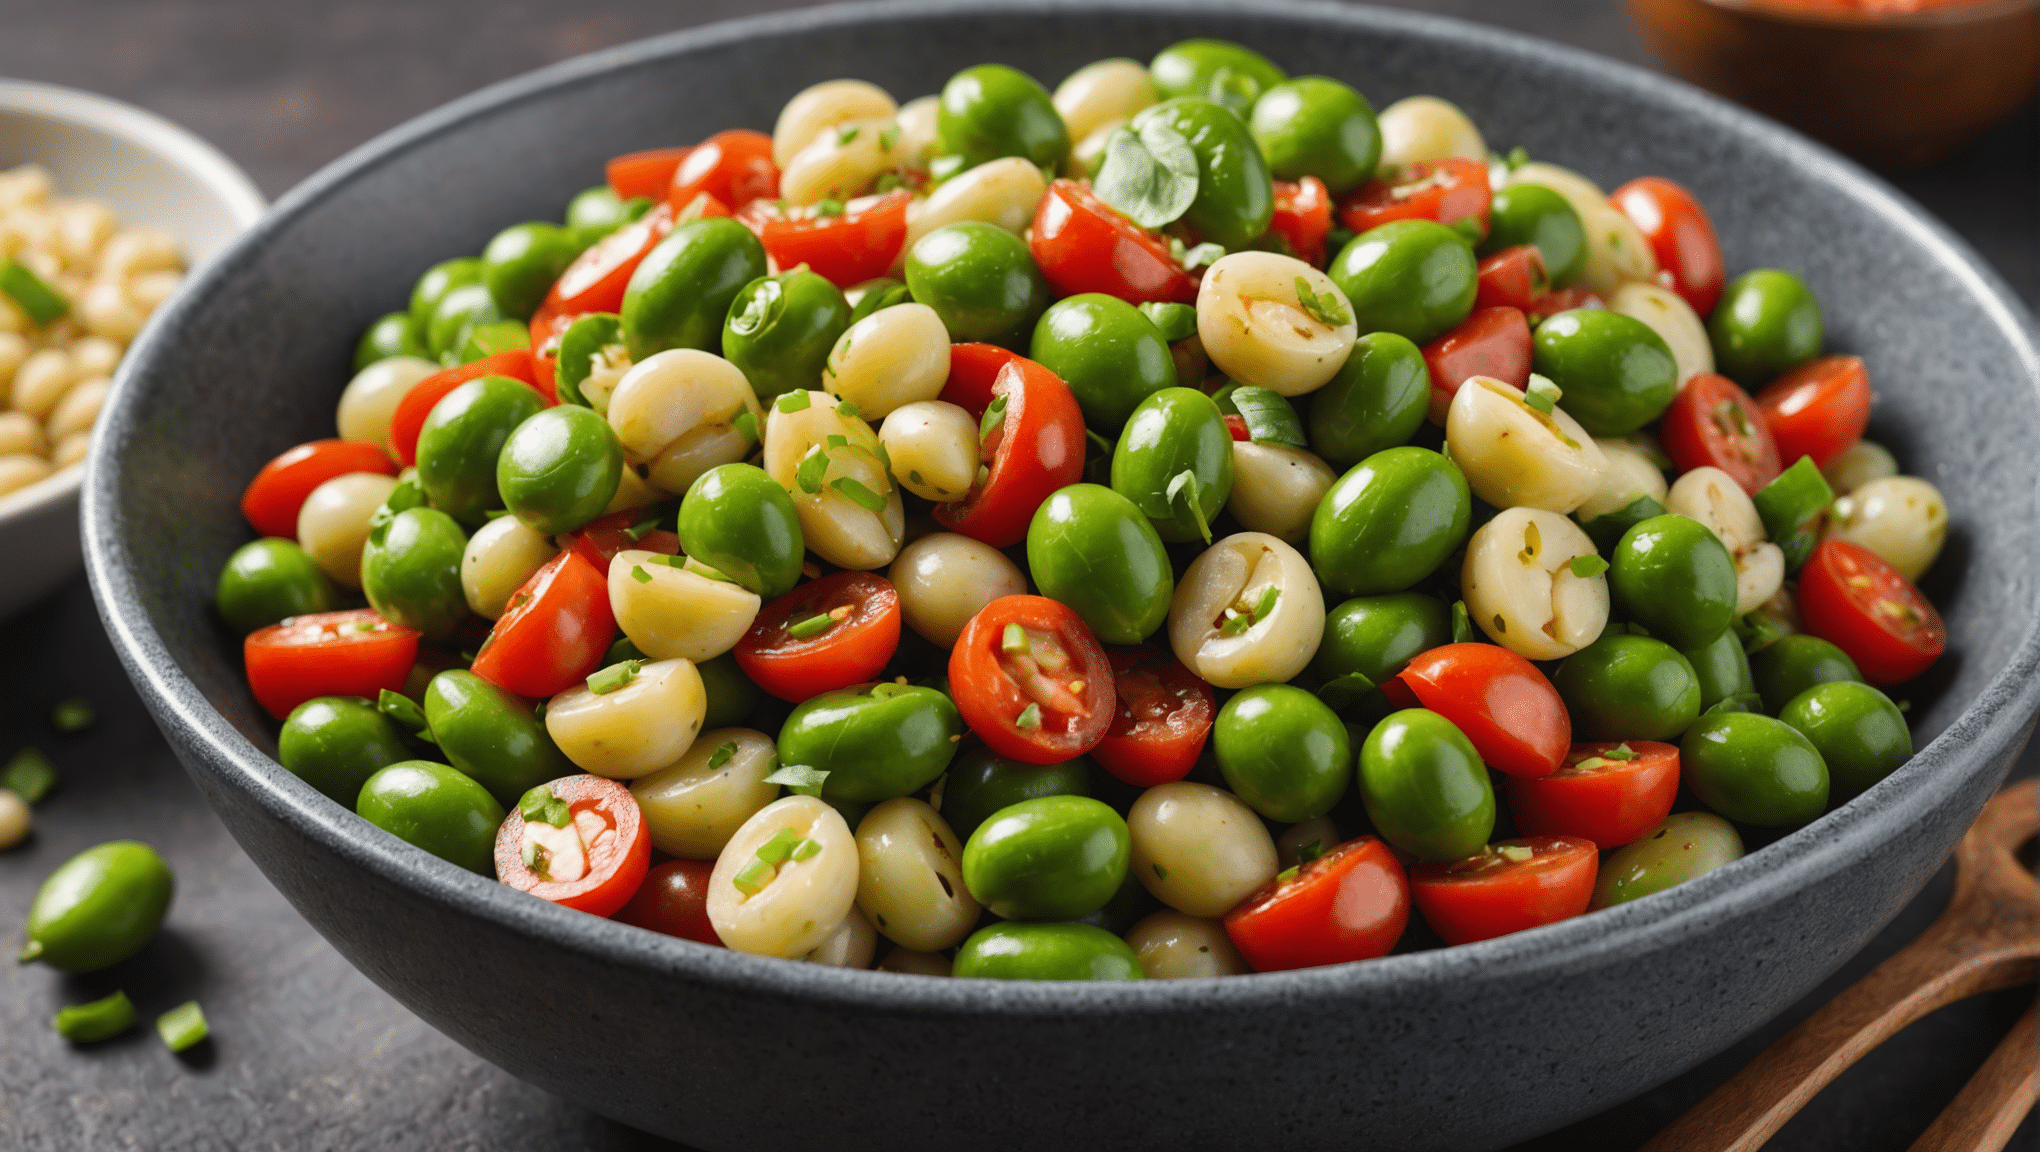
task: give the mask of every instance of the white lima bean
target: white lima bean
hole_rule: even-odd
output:
[[[859,969],[869,969],[876,952],[877,936],[870,921],[854,906],[822,944],[800,958],[805,962],[826,966]]]
[[[68,348],[81,376],[100,376],[111,377],[122,356],[122,347],[118,342],[98,336],[86,336],[73,341]]]
[[[1715,372],[1715,364],[1711,343],[1703,321],[1679,295],[1657,284],[1630,281],[1620,284],[1607,299],[1608,309],[1640,320],[1662,337],[1673,354],[1678,380],[1682,386],[1696,375]]]
[[[1168,618],[1168,633],[1175,656],[1200,677],[1222,688],[1242,688],[1266,682],[1286,682],[1300,673],[1314,656],[1321,641],[1325,618],[1322,590],[1307,560],[1293,547],[1271,534],[1244,531],[1218,541],[1191,564],[1174,593]],[[1234,619],[1240,614],[1250,614],[1253,622],[1241,629]]]
[[[1569,655],[1598,639],[1609,617],[1610,597],[1603,571],[1582,576],[1573,561],[1598,556],[1592,540],[1570,518],[1549,510],[1519,507],[1505,510],[1472,535],[1467,548],[1460,587],[1471,618],[1494,642],[1530,660],[1555,660]]]
[[[860,861],[857,905],[879,931],[900,946],[933,953],[959,944],[974,928],[981,909],[964,884],[960,863],[963,845],[934,808],[918,798],[902,797],[882,802],[867,813],[855,832]]]
[[[0,413],[0,456],[23,454],[41,457],[48,453],[50,445],[41,423],[25,413],[9,411]]]
[[[894,99],[882,89],[863,80],[839,79],[816,84],[796,94],[780,112],[773,133],[774,162],[783,172],[798,154],[829,129],[849,121],[890,118],[899,110]]]
[[[1486,161],[1487,147],[1481,133],[1466,114],[1455,105],[1438,97],[1419,95],[1399,100],[1382,110],[1378,120],[1382,139],[1381,163],[1385,166],[1405,167],[1423,160],[1450,158]]]
[[[1600,449],[1608,465],[1600,485],[1591,496],[1574,511],[1579,522],[1584,523],[1627,507],[1645,495],[1662,504],[1669,487],[1663,472],[1649,452],[1625,439],[1596,438],[1594,442]]]
[[[1736,613],[1740,616],[1756,610],[1780,590],[1785,576],[1785,560],[1781,548],[1766,540],[1764,527],[1751,499],[1734,479],[1718,468],[1700,467],[1682,474],[1671,486],[1664,502],[1667,512],[1686,516],[1703,524],[1718,537],[1733,557],[1738,577],[1738,595]]]
[[[841,568],[871,570],[887,564],[897,555],[904,537],[904,505],[883,459],[880,438],[862,418],[842,412],[837,399],[825,392],[796,390],[777,398],[765,423],[763,467],[790,495],[798,513],[806,545],[826,561]]]
[[[609,411],[610,399],[624,377],[634,365],[626,346],[620,342],[601,347],[592,355],[589,374],[580,383],[581,392],[591,408],[606,417]]]
[[[1325,273],[1298,259],[1276,253],[1249,251],[1222,256],[1205,274],[1197,298],[1197,335],[1211,362],[1238,383],[1267,387],[1285,396],[1303,395],[1324,385],[1344,364],[1358,336],[1354,313],[1346,297]]]
[[[1307,450],[1280,445],[1241,441],[1233,443],[1234,483],[1226,506],[1245,529],[1270,534],[1293,546],[1301,546],[1307,538],[1315,508],[1338,477],[1326,463]]]
[[[1312,858],[1328,853],[1342,842],[1336,826],[1329,816],[1319,816],[1292,826],[1276,839],[1279,865],[1284,868],[1301,866],[1304,850],[1309,848]]]
[[[395,356],[376,361],[355,374],[343,392],[336,413],[336,425],[341,438],[375,443],[387,453],[391,451],[389,440],[390,423],[397,407],[416,384],[441,370],[437,364],[419,357]]]
[[[1948,522],[1945,500],[1934,485],[1918,477],[1892,476],[1871,480],[1836,500],[1832,516],[1825,529],[1825,538],[1850,540],[1874,552],[1911,581],[1918,581],[1938,556],[1944,544]]]
[[[966,171],[941,184],[924,199],[917,199],[909,205],[909,224],[906,248],[910,249],[923,236],[946,225],[967,221],[985,222],[1020,235],[1031,223],[1048,186],[1040,169],[1024,157],[1007,157],[993,160]]]
[[[1451,460],[1464,473],[1474,495],[1498,508],[1530,507],[1568,514],[1596,495],[1610,467],[1599,445],[1561,406],[1547,413],[1531,405],[1523,391],[1489,376],[1473,376],[1464,381],[1451,401],[1446,420],[1446,440]]]
[[[895,947],[877,966],[877,970],[911,975],[937,977],[948,977],[952,975],[952,964],[943,954],[919,952],[902,947]]]
[[[16,372],[29,356],[31,349],[27,339],[18,332],[7,329],[5,323],[7,314],[4,309],[13,306],[0,294],[0,397],[6,397],[11,401],[12,387]]]
[[[821,946],[854,908],[859,876],[859,859],[855,839],[840,813],[818,798],[795,795],[771,803],[746,821],[715,861],[706,898],[706,912],[724,945],[738,951],[785,958],[801,957]]]
[[[1180,780],[1148,789],[1134,802],[1127,819],[1131,842],[1130,868],[1155,898],[1190,916],[1219,917],[1277,874],[1277,854],[1274,842],[1257,814],[1233,794],[1209,785]]]
[[[816,135],[783,169],[780,180],[780,197],[793,205],[812,205],[824,200],[847,201],[864,194],[883,172],[902,166],[901,158],[903,131],[889,114],[881,118],[855,119],[842,122]]]
[[[965,625],[987,604],[1000,597],[1027,593],[1026,576],[1002,552],[974,539],[950,532],[933,532],[904,547],[887,573],[896,590],[904,622],[915,632],[942,649],[952,648]]]
[[[949,374],[949,334],[939,314],[926,303],[906,303],[876,311],[845,330],[834,345],[823,367],[822,386],[832,397],[853,403],[863,421],[881,420],[903,406],[935,400],[942,390]]]
[[[924,96],[910,101],[899,108],[896,119],[901,129],[901,138],[896,150],[899,159],[906,168],[924,169],[928,162],[941,148],[939,129],[939,96]]]
[[[473,533],[463,553],[460,572],[463,593],[468,607],[478,615],[493,621],[501,616],[511,596],[557,552],[552,539],[532,529],[513,516],[501,516],[485,524]]]
[[[1064,121],[1070,141],[1081,140],[1108,123],[1127,120],[1136,113],[1156,103],[1158,98],[1147,66],[1129,58],[1108,58],[1082,67],[1062,81],[1054,92],[1053,103]]]
[[[94,281],[75,302],[75,313],[79,321],[93,334],[121,341],[131,341],[147,320],[147,309],[130,295],[128,283],[117,281]]]
[[[79,381],[68,390],[49,416],[47,422],[47,434],[51,439],[60,441],[73,435],[90,431],[102,407],[110,387],[110,381],[103,377],[95,377]]]
[[[361,558],[370,527],[370,518],[398,485],[397,478],[378,473],[356,472],[334,477],[315,488],[300,507],[296,527],[297,542],[321,569],[336,583],[351,589],[361,588]]]
[[[67,350],[60,348],[44,348],[29,355],[16,371],[11,392],[12,407],[39,420],[45,420],[65,393],[79,378],[77,366]]]
[[[30,807],[19,794],[10,789],[0,788],[0,851],[11,849],[25,840],[31,828],[32,822]]]
[[[750,627],[763,603],[758,595],[730,581],[717,579],[678,565],[679,559],[644,550],[629,549],[618,552],[609,565],[608,580],[611,609],[619,627],[639,650],[657,659],[676,658],[704,661],[730,651]]]
[[[1143,919],[1129,930],[1124,940],[1136,952],[1146,979],[1201,978],[1243,975],[1252,971],[1218,919],[1191,916],[1175,910],[1162,910]]]
[[[690,748],[700,730],[706,707],[705,689],[694,663],[683,658],[644,662],[624,686],[598,694],[585,684],[555,695],[546,708],[546,729],[564,754],[584,771],[614,779],[631,780],[672,764]]]
[[[620,443],[627,463],[647,465],[649,482],[668,493],[683,494],[697,477],[715,467],[743,460],[750,452],[754,437],[739,422],[746,413],[759,425],[765,414],[743,372],[723,358],[693,348],[662,351],[631,368],[619,381],[608,402],[607,418]]]
[[[52,450],[51,461],[53,467],[60,469],[82,460],[88,452],[90,436],[89,432],[80,432],[72,435],[59,442]]]
[[[713,861],[748,818],[778,798],[779,786],[764,779],[779,767],[774,740],[764,733],[739,727],[704,731],[675,762],[631,781],[630,789],[644,815],[649,838],[657,849],[681,858]]]
[[[4,495],[26,487],[48,477],[53,470],[51,464],[38,455],[12,454],[0,456],[0,495]]]
[[[891,474],[900,484],[921,497],[941,504],[963,499],[974,482],[980,462],[979,422],[961,407],[938,399],[904,404],[887,414],[878,434],[891,464]]]
[[[638,508],[667,499],[666,494],[655,488],[642,476],[639,465],[625,465],[620,474],[618,489],[604,509],[604,515],[620,511]]]
[[[1844,496],[1875,480],[1898,475],[1898,466],[1892,454],[1880,444],[1866,440],[1860,440],[1830,460],[1822,470],[1825,478],[1837,496]]]

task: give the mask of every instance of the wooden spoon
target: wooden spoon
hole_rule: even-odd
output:
[[[2040,887],[2013,855],[2040,822],[2040,782],[2026,781],[1995,796],[1957,847],[1955,889],[1947,909],[1922,935],[1798,1025],[1649,1142],[1641,1152],[1756,1152],[1792,1115],[1859,1058],[1910,1023],[1943,1006],[1965,998],[2034,981],[2040,965]],[[2028,1107],[2032,1102],[2034,1013],[2029,1010],[1987,1065],[1913,1149],[1999,1149],[2008,1139],[2026,1109],[2012,1110],[2022,1091]]]

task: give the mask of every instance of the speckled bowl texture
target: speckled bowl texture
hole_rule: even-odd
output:
[[[309,180],[201,277],[132,353],[127,379],[99,429],[84,507],[90,572],[105,620],[155,717],[240,843],[291,901],[351,962],[430,1023],[515,1075],[615,1118],[710,1149],[1150,1147],[1480,1149],[1551,1129],[1659,1084],[1725,1047],[1814,987],[1916,895],[2002,778],[2040,706],[2040,363],[2032,321],[1971,251],[1889,188],[1828,151],[1689,88],[1574,51],[1444,20],[1337,5],[950,1],[797,12],[625,46],[485,90],[385,135]],[[1573,166],[1609,187],[1638,174],[1665,174],[1690,186],[1714,214],[1732,269],[1778,264],[1801,273],[1825,302],[1831,347],[1867,357],[1880,398],[1871,433],[1947,494],[1954,527],[1926,589],[1947,615],[1952,650],[1925,682],[1907,687],[1921,752],[1867,795],[1699,880],[1620,908],[1482,944],[1330,968],[1227,980],[1074,985],[934,980],[793,964],[712,949],[563,910],[437,860],[365,824],[276,765],[273,728],[243,686],[239,649],[208,608],[218,566],[248,535],[235,499],[258,465],[288,445],[328,434],[355,336],[437,258],[476,251],[507,222],[553,217],[614,153],[695,140],[730,125],[769,128],[785,99],[807,84],[847,74],[872,79],[903,98],[935,91],[961,65],[1002,60],[1052,83],[1090,59],[1149,54],[1191,35],[1237,39],[1297,72],[1345,77],[1378,103],[1435,92],[1467,108],[1492,141]]]

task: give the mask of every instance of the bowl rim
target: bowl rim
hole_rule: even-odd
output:
[[[268,210],[268,202],[243,170],[213,145],[182,126],[146,109],[95,93],[47,83],[0,77],[0,113],[26,113],[109,134],[152,152],[184,170],[216,194],[244,233]],[[77,500],[85,473],[82,461],[57,470],[48,477],[0,497],[0,530],[14,518],[38,515],[57,504]],[[194,272],[207,261],[196,261],[190,270]]]
[[[1557,976],[1602,964],[1609,949],[1637,953],[1676,947],[1751,906],[1776,903],[1849,866],[1915,811],[1961,792],[1979,763],[2008,764],[2040,710],[2040,605],[2005,666],[1951,724],[1898,771],[1855,800],[1718,870],[1656,895],[1597,913],[1480,943],[1382,957],[1373,961],[1236,978],[1065,984],[1029,981],[917,981],[886,973],[787,962],[694,943],[573,912],[432,856],[362,821],[285,770],[232,725],[179,668],[141,606],[119,522],[119,443],[130,432],[132,388],[114,399],[95,433],[83,512],[88,573],[102,620],[159,726],[189,734],[176,743],[190,771],[213,776],[332,855],[453,914],[650,975],[861,1011],[912,1011],[922,1019],[1167,1014],[1194,1004],[1223,1002],[1230,1008],[1276,1007],[1306,997],[1348,1001],[1451,989],[1496,974]],[[131,365],[148,365],[182,316],[306,213],[385,160],[428,146],[477,115],[532,100],[631,64],[787,32],[818,31],[859,23],[1009,14],[1252,15],[1307,27],[1328,25],[1527,57],[1533,65],[1581,74],[1617,96],[1664,102],[1805,165],[1935,253],[2020,354],[2030,386],[2040,393],[2040,330],[2002,281],[1966,244],[1888,185],[1826,148],[1695,88],[1623,63],[1527,36],[1440,16],[1302,0],[1271,9],[1240,0],[871,0],[725,21],[604,49],[478,90],[384,133],[335,161],[287,194],[272,213],[198,276],[138,339]]]

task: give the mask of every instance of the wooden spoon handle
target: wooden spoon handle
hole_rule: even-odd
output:
[[[1980,1070],[1968,1082],[1956,1098],[1911,1147],[1910,1152],[2001,1152],[2040,1096],[2040,1062],[2035,1056],[2036,1040],[2040,1040],[2040,1027],[2036,1027],[2036,1006],[2029,1006]]]

